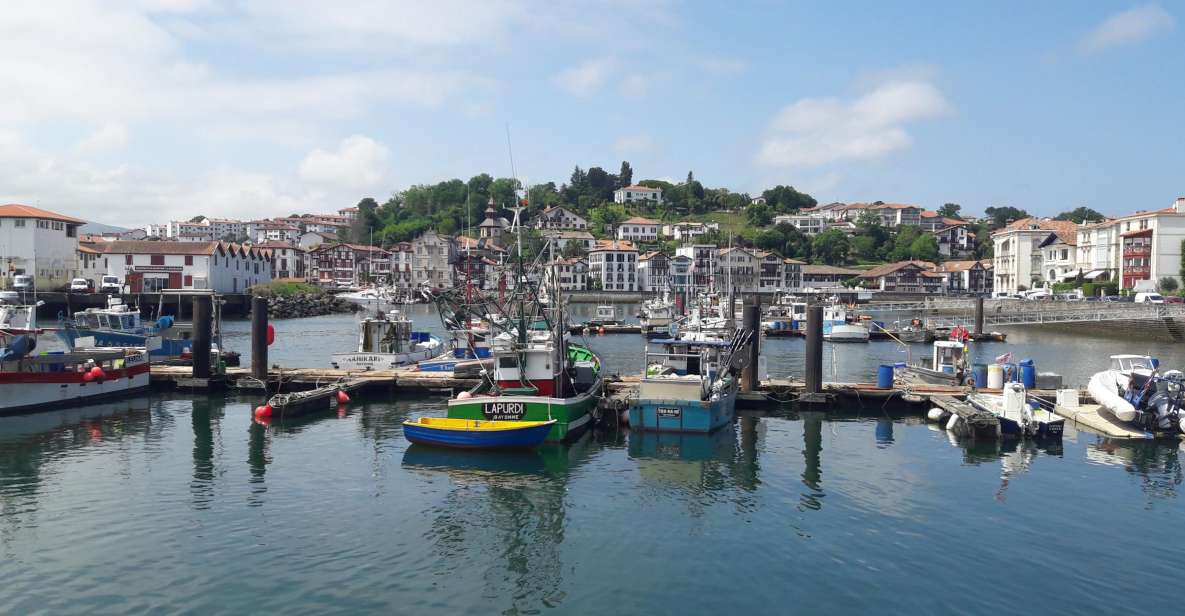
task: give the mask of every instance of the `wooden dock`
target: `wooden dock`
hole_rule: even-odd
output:
[[[467,389],[477,385],[479,378],[456,378],[451,372],[423,372],[410,369],[371,371],[355,371],[326,368],[273,368],[268,371],[268,388],[273,390],[279,387],[315,388],[326,384],[347,381],[357,381],[368,387],[375,386],[385,386],[404,389],[437,390]],[[150,371],[151,381],[154,386],[168,387],[189,379],[192,368],[177,366],[153,366]],[[247,368],[226,368],[225,379],[230,383],[258,383]]]
[[[1082,404],[1075,408],[1058,405],[1054,406],[1054,412],[1058,415],[1063,417],[1077,428],[1083,428],[1109,437],[1131,439],[1149,439],[1156,438],[1155,434],[1122,425],[1101,412],[1101,406],[1096,404]]]
[[[979,439],[996,440],[1000,438],[1000,428],[997,416],[989,412],[978,409],[964,401],[959,400],[950,395],[934,395],[929,398],[930,403],[950,413],[959,419],[947,424],[949,428],[955,435]]]

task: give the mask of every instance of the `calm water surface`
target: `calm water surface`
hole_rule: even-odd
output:
[[[297,422],[253,425],[249,413],[257,400],[154,396],[131,401],[0,420],[0,611],[7,613],[182,612],[619,613],[785,613],[792,609],[835,612],[999,613],[1001,590],[1036,613],[1179,611],[1176,593],[1185,557],[1177,531],[1185,526],[1180,451],[1176,444],[1122,443],[1071,432],[1058,448],[959,444],[933,428],[874,409],[846,409],[842,419],[795,413],[741,418],[734,427],[707,437],[599,432],[571,446],[510,455],[456,453],[407,445],[399,425],[405,418],[443,412],[441,399],[371,400]]]
[[[298,421],[256,425],[249,416],[259,399],[156,394],[134,400],[0,420],[0,613],[117,613],[648,613],[989,613],[1180,612],[1178,593],[1184,562],[1181,448],[1175,443],[1126,443],[1071,431],[1059,447],[958,443],[944,433],[877,405],[835,408],[830,416],[785,410],[768,416],[748,416],[711,437],[597,432],[570,446],[506,455],[449,452],[409,446],[400,431],[403,419],[444,413],[443,398],[378,396]],[[1009,348],[1073,379],[1083,379],[1114,351],[1153,352],[1171,365],[1185,364],[1178,346],[1016,329],[1009,345],[980,345],[975,352],[993,356]],[[292,366],[324,366],[328,353],[353,347],[353,316],[278,321],[272,361]],[[876,364],[904,357],[890,342],[827,348],[828,375],[868,381]],[[634,335],[589,338],[614,372],[639,368],[641,341]],[[775,376],[801,375],[801,340],[773,340],[765,351]],[[247,352],[246,323],[229,323],[228,345]],[[414,317],[426,327],[439,322],[418,307]]]

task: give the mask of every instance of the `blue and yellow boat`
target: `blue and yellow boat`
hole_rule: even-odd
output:
[[[404,435],[412,443],[434,446],[473,449],[520,449],[537,447],[546,440],[556,420],[538,421],[508,421],[421,417],[403,422]]]

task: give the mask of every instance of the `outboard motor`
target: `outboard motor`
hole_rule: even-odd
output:
[[[22,358],[31,352],[36,348],[36,338],[26,335],[22,335],[13,339],[13,342],[8,346],[0,350],[0,361],[14,361]]]

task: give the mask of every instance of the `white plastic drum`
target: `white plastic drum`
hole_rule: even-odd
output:
[[[1004,381],[1003,368],[1001,365],[992,363],[988,366],[987,377],[987,387],[990,389],[1002,389]]]

